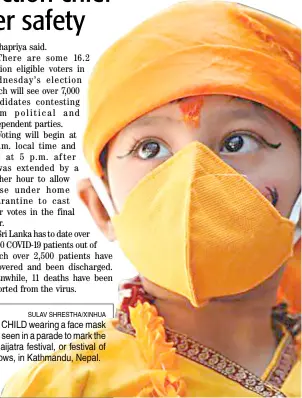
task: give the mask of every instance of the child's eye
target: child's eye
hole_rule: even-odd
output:
[[[164,144],[153,140],[152,141],[148,140],[150,141],[145,141],[140,143],[135,149],[134,151],[136,156],[144,160],[149,159],[156,158],[160,158],[169,156],[171,154],[170,152]]]
[[[246,153],[256,151],[261,145],[261,143],[254,137],[250,135],[244,133],[240,134],[237,133],[233,135],[228,137],[224,142],[223,146],[221,148],[221,152],[224,153]]]

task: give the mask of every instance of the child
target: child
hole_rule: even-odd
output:
[[[111,219],[88,179],[79,183],[79,193],[101,229],[110,240],[117,239],[126,255],[139,271],[139,276],[120,287],[131,294],[121,302],[117,318],[107,323],[108,350],[99,353],[101,361],[92,363],[40,363],[22,371],[8,382],[3,396],[90,396],[172,396],[291,397],[300,396],[299,321],[298,310],[299,280],[293,274],[299,272],[300,157],[300,79],[299,30],[288,23],[245,6],[224,2],[184,2],[146,21],[117,43],[100,60],[90,81],[90,117],[84,140],[85,156],[93,169],[103,180],[116,213]],[[280,294],[287,297],[288,303],[276,306],[278,288]]]

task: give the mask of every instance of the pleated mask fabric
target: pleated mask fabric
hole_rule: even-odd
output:
[[[203,144],[194,141],[179,151],[172,157],[145,176],[129,194],[120,213],[114,216],[112,220],[119,244],[126,255],[141,274],[151,281],[171,291],[187,297],[194,307],[203,306],[209,299],[243,293],[255,287],[268,278],[293,254],[294,223],[281,215],[263,195],[241,175],[223,161]]]

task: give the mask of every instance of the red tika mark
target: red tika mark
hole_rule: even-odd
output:
[[[204,101],[203,96],[196,96],[187,98],[181,100],[179,104],[181,112],[182,112],[184,122],[190,126],[190,127],[197,128],[199,127],[200,119],[200,114]]]

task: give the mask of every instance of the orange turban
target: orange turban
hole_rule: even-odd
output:
[[[276,111],[300,127],[300,41],[300,29],[289,23],[260,11],[234,3],[210,1],[190,1],[177,4],[144,22],[108,49],[99,60],[89,81],[89,118],[84,140],[84,152],[89,164],[98,175],[102,174],[99,156],[106,143],[126,125],[146,113],[173,100],[184,97],[202,94],[221,94],[241,97],[259,102]]]
[[[279,18],[239,4],[219,1],[187,1],[173,6],[141,24],[107,50],[97,63],[89,83],[89,117],[88,124],[84,137],[84,153],[89,164],[98,175],[103,175],[99,158],[101,151],[111,138],[129,123],[146,113],[173,100],[194,95],[217,94],[236,96],[259,102],[277,112],[301,128],[300,107],[300,56],[301,40],[299,28]],[[299,245],[297,244],[294,271],[300,275]],[[285,283],[279,294],[288,291],[285,287],[291,284]],[[299,301],[295,295],[295,310]]]

